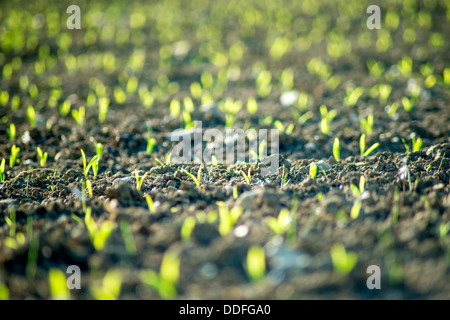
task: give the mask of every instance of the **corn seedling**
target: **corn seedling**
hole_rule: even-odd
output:
[[[311,179],[315,179],[315,176],[316,178],[318,168],[316,164],[314,163],[310,164],[309,176],[310,174]]]
[[[164,299],[172,299],[176,297],[177,293],[176,285],[177,285],[179,279],[180,267],[180,259],[177,254],[169,251],[165,253],[161,263],[160,270],[159,274],[152,270],[146,270],[141,272],[140,275],[141,280],[147,285],[156,291]]]
[[[286,172],[285,165],[283,164],[282,176],[281,187],[283,187],[288,184],[290,180],[286,181],[288,174],[288,172]]]
[[[152,136],[152,130],[149,128],[147,131],[147,145],[146,152],[149,154],[151,154],[153,150],[156,143],[156,138],[155,140]]]
[[[72,116],[76,122],[79,126],[83,126],[85,119],[85,108],[86,107],[82,106],[77,110],[72,110]]]
[[[125,248],[127,253],[131,255],[134,255],[137,251],[134,237],[129,222],[125,220],[121,220],[119,225],[123,240],[124,240]]]
[[[71,108],[71,104],[70,100],[66,99],[63,103],[61,103],[59,107],[60,115],[63,117],[67,116],[70,112]]]
[[[360,119],[361,129],[364,133],[369,134],[371,134],[373,131],[373,115],[372,113],[367,116],[367,119],[363,118]]]
[[[83,149],[80,149],[81,151],[83,166],[83,173],[86,179],[88,175],[90,170],[94,163],[99,161],[99,155],[94,156],[87,165],[87,162],[86,157]]]
[[[117,300],[120,295],[122,284],[122,277],[120,271],[113,269],[109,269],[106,273],[102,280],[101,284],[92,283],[90,286],[90,291],[93,297],[97,300]]]
[[[420,137],[416,139],[416,138],[414,135],[412,138],[412,152],[416,152],[421,150],[423,143],[421,138]],[[404,143],[405,145],[405,142]]]
[[[220,218],[219,227],[219,231],[222,236],[228,234],[233,228],[236,222],[242,213],[242,208],[238,206],[234,207],[230,210],[227,205],[223,202],[217,202],[217,204],[219,208],[219,220]]]
[[[390,105],[386,107],[386,111],[387,113],[390,118],[394,118],[395,115],[399,107],[399,104],[396,102],[395,102]]]
[[[31,126],[35,127],[37,124],[35,109],[34,110],[33,106],[29,105],[27,108],[27,116],[29,121],[31,125]]]
[[[308,120],[312,118],[314,114],[313,113],[312,111],[308,111],[306,112],[302,115],[298,117],[297,122],[301,125],[303,125]]]
[[[197,173],[197,177],[196,177],[190,173],[188,171],[183,169],[183,172],[187,174],[194,182],[197,188],[200,189],[201,176],[201,172],[203,167],[203,164],[201,164]]]
[[[246,270],[249,277],[251,281],[256,282],[264,278],[266,271],[265,255],[264,248],[257,246],[253,246],[249,248],[247,253],[246,266]]]
[[[211,158],[211,163],[213,166],[217,166],[218,164],[218,160],[216,156],[214,155],[212,155]]]
[[[360,201],[356,201],[353,205],[351,209],[350,216],[353,219],[357,219],[360,213],[361,208],[362,206],[362,202]]]
[[[85,224],[90,235],[91,240],[95,249],[99,251],[103,249],[110,235],[114,229],[114,223],[111,221],[107,221],[103,222],[99,227],[94,220],[91,215],[92,210],[89,206],[86,210],[85,219]]]
[[[90,180],[86,180],[86,187],[88,191],[89,197],[92,198],[93,196],[93,190],[92,185]]]
[[[289,229],[291,223],[293,219],[289,210],[285,208],[280,211],[277,218],[272,217],[268,217],[266,220],[267,224],[275,234],[280,235],[282,235],[286,233]]]
[[[0,282],[0,301],[2,301],[9,300],[9,290],[7,286],[4,283]]]
[[[12,123],[11,122],[9,129],[7,131],[9,139],[12,141],[15,139],[16,133],[16,128],[14,124]]]
[[[332,120],[337,114],[336,110],[334,110],[328,111],[327,107],[325,105],[321,105],[320,108],[321,117],[321,121],[320,128],[323,134],[328,134],[330,130],[330,128],[329,124]]]
[[[98,107],[99,105],[99,112],[98,119],[99,117],[99,122],[102,123],[104,122],[106,118],[108,113],[108,109],[110,102],[109,98],[103,97],[99,99]]]
[[[37,147],[37,152],[39,159],[40,162],[40,166],[43,167],[45,166],[47,160],[48,154],[47,152],[44,153],[40,147]]]
[[[402,97],[401,102],[403,107],[406,112],[410,112],[413,108],[414,106],[412,102],[406,97]]]
[[[333,155],[337,162],[338,161],[340,160],[340,143],[338,138],[336,136],[333,145]]]
[[[362,194],[365,190],[365,176],[363,175],[360,176],[359,186],[360,187],[358,187],[353,184],[352,183],[350,187],[353,194],[353,195],[358,196]]]
[[[150,195],[147,195],[146,198],[146,200],[150,213],[154,213],[155,211],[155,206],[153,200]]]
[[[342,244],[335,244],[331,249],[331,256],[334,269],[337,273],[342,275],[346,275],[353,269],[356,264],[358,259],[356,253],[352,252],[347,252],[345,248]]]
[[[374,144],[368,149],[366,151],[365,147],[366,149],[365,137],[366,137],[364,133],[363,133],[360,138],[360,154],[362,157],[366,157],[379,146],[379,144],[378,142]]]
[[[17,157],[19,153],[20,149],[15,145],[14,144],[11,148],[11,152],[9,164],[10,168],[13,168],[17,161]]]
[[[441,239],[445,238],[448,234],[450,230],[450,222],[446,222],[448,223],[441,223],[439,227],[439,236]]]
[[[193,230],[196,224],[196,222],[195,218],[191,217],[187,217],[183,223],[181,230],[181,237],[183,242],[189,242]]]
[[[234,185],[233,188],[233,198],[236,200],[238,197],[238,190],[236,185]]]
[[[358,101],[361,96],[364,92],[364,89],[361,87],[356,87],[354,90],[350,89],[346,91],[346,96],[344,99],[344,103],[346,106],[353,107]]]
[[[0,164],[0,182],[1,182],[5,181],[5,162],[6,162],[4,158],[3,158]]]
[[[258,107],[256,99],[252,97],[250,97],[247,101],[246,107],[248,112],[251,114],[255,114],[258,110]]]
[[[388,84],[381,84],[378,86],[379,94],[379,100],[381,104],[383,104],[387,102],[388,98],[391,93],[392,89],[392,86]]]
[[[136,168],[135,171],[136,187],[136,188],[139,192],[145,179],[148,174],[148,172],[147,172],[141,177],[140,177],[138,172]]]
[[[397,187],[394,193],[394,194],[393,203],[394,201],[393,208],[393,222],[394,224],[398,222],[399,212],[399,194],[400,192],[398,188]]]
[[[251,170],[250,167],[248,170],[248,174],[245,174],[242,170],[240,171],[245,180],[248,185],[252,184],[251,183],[251,177],[250,170]]]
[[[60,270],[55,268],[51,268],[49,271],[49,287],[51,296],[53,300],[70,300],[70,292],[67,286],[66,279],[66,275]]]

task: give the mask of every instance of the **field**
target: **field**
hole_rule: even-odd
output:
[[[0,9],[0,299],[408,299],[450,299],[450,25],[450,2],[446,0],[358,1],[167,0],[163,1],[79,1],[81,29],[67,28],[74,20],[67,1],[3,1]],[[273,141],[258,141],[256,152],[245,151],[245,162],[224,163],[218,155],[208,154],[201,162],[189,153],[190,164],[174,161],[175,134],[190,138],[196,131],[195,122],[201,123],[203,133],[213,129],[224,134],[212,142],[199,143],[202,150],[241,143],[234,135],[225,136],[226,129],[275,129],[279,131],[277,169],[266,176],[262,171]],[[368,5],[380,5],[380,29],[369,29]],[[66,287],[66,279],[80,270],[79,290]],[[77,286],[77,277],[68,281]]]

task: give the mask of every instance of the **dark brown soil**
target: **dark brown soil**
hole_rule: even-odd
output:
[[[64,117],[46,103],[52,89],[46,84],[50,73],[63,78],[61,103],[72,94],[72,110],[86,104],[90,79],[98,77],[109,90],[119,85],[124,89],[122,62],[127,61],[133,46],[118,47],[109,42],[85,46],[82,41],[87,29],[72,30],[73,43],[69,50],[72,55],[112,52],[116,57],[116,70],[111,73],[92,67],[70,73],[59,55],[56,40],[43,34],[38,45],[49,44],[50,55],[59,62],[52,70],[39,77],[31,71],[38,58],[38,48],[1,52],[0,67],[18,56],[22,58],[22,69],[0,83],[0,89],[22,98],[18,111],[12,111],[9,101],[0,111],[0,160],[6,158],[6,181],[0,184],[0,284],[4,283],[13,299],[51,299],[47,274],[52,267],[64,271],[70,265],[78,265],[82,272],[81,290],[71,290],[72,299],[92,299],[91,284],[111,268],[119,270],[123,280],[119,299],[160,299],[160,294],[142,283],[138,272],[150,269],[158,272],[165,252],[176,252],[181,260],[176,299],[450,299],[450,232],[444,232],[450,225],[450,90],[441,78],[431,89],[424,86],[419,67],[427,62],[434,63],[436,75],[449,67],[449,42],[439,49],[428,47],[428,33],[437,32],[447,37],[450,24],[440,1],[438,7],[429,11],[433,19],[433,30],[423,29],[414,44],[401,41],[403,28],[390,31],[395,44],[383,54],[358,45],[357,37],[367,16],[364,8],[361,17],[350,21],[356,27],[344,32],[353,45],[350,53],[337,59],[328,57],[325,40],[303,52],[293,49],[279,60],[270,59],[264,43],[268,30],[262,27],[246,38],[241,38],[248,48],[244,55],[239,80],[229,84],[217,102],[229,98],[242,101],[244,105],[238,113],[234,128],[273,128],[273,123],[264,124],[263,119],[269,115],[285,125],[296,124],[293,133],[280,133],[281,164],[289,168],[284,186],[281,169],[274,175],[264,177],[258,174],[259,164],[209,165],[203,168],[199,190],[182,169],[197,175],[199,164],[181,164],[159,165],[154,158],[164,161],[175,145],[166,136],[184,125],[182,119],[170,116],[169,105],[172,98],[182,99],[190,94],[189,86],[207,69],[217,76],[218,69],[206,60],[192,63],[200,44],[193,33],[199,27],[186,16],[183,38],[193,42],[190,53],[167,70],[158,66],[158,50],[147,49],[147,64],[136,76],[151,89],[161,73],[180,85],[177,92],[157,99],[151,108],[144,107],[137,93],[128,95],[124,104],[118,103],[111,92],[111,103],[106,121],[99,124],[97,107],[87,107],[84,126],[79,126],[70,115]],[[365,64],[369,58],[384,62],[386,70],[393,69],[404,54],[413,56],[413,74],[408,77],[398,76],[390,82],[392,89],[387,105],[407,96],[408,81],[415,79],[421,84],[422,92],[409,113],[400,106],[394,118],[388,117],[384,105],[367,93],[374,84],[388,82],[371,78]],[[84,222],[85,214],[79,192],[83,189],[84,177],[80,149],[85,150],[88,160],[95,156],[95,142],[103,144],[98,176],[88,175],[93,187],[92,199],[85,190],[85,207],[92,207],[92,215],[97,224],[112,220],[114,228],[103,250],[95,250]],[[282,70],[289,67],[294,71],[294,90],[310,93],[310,103],[305,110],[280,105],[280,96],[283,92],[276,79]],[[257,61],[264,62],[273,75],[273,89],[267,98],[257,98],[259,111],[251,115],[244,106],[249,97],[257,97],[252,65]],[[202,215],[212,216],[218,210],[217,201],[224,201],[229,208],[241,205],[243,212],[231,233],[222,237],[219,231],[219,221],[202,221]],[[248,249],[255,245],[265,247],[267,275],[257,283],[250,281],[245,265]],[[267,224],[267,217],[276,217],[283,208],[291,210],[296,201],[294,233],[276,236]],[[346,276],[336,272],[329,251],[338,243],[359,257],[355,266]],[[321,78],[308,72],[306,65],[313,57],[322,58],[342,80],[335,89],[329,89]],[[200,100],[193,99],[195,107],[191,120],[202,121],[203,129],[214,128],[225,131],[225,115],[217,108],[214,112],[202,110]],[[374,116],[373,132],[366,135],[366,145],[381,144],[368,157],[359,156],[360,117]],[[229,48],[231,38],[240,36],[238,27],[231,22],[239,13],[234,12],[219,22],[229,36],[223,35],[225,47]],[[321,118],[319,108],[323,104],[337,112],[327,135],[320,131]],[[13,211],[16,217],[16,231],[25,234],[25,241],[12,248],[7,243],[12,228],[6,221]],[[378,265],[381,271],[381,290],[369,290],[366,285],[369,265]],[[149,21],[144,29],[146,48],[158,48],[161,44],[152,28],[157,18],[148,17]],[[345,89],[353,85],[366,90],[354,107],[344,105]],[[39,97],[33,101],[19,86],[19,77],[24,74],[39,88]],[[120,227],[121,222],[129,222],[136,248],[135,254],[127,250]],[[182,241],[181,230],[186,217],[195,217],[197,221],[189,242]],[[34,239],[38,239],[36,271],[32,273],[32,238],[28,235],[27,221],[32,222]],[[324,160],[331,168],[310,179],[309,164]],[[28,101],[34,105],[38,114],[38,125],[31,127],[26,113]],[[420,137],[424,143],[420,151],[406,152],[402,139],[411,145],[413,137]],[[8,164],[12,145],[20,147],[18,162],[12,169]],[[362,174],[366,180],[364,193],[356,196],[349,186],[358,185]],[[134,170],[147,174],[140,191],[136,190]],[[146,153],[148,127],[156,141],[152,154]],[[314,115],[302,125],[292,114],[309,111]],[[360,215],[352,220],[350,214],[355,201],[363,201]],[[334,137],[339,137],[341,158],[337,162],[333,156]],[[47,163],[41,169],[36,147],[48,153]],[[11,122],[17,126],[16,138],[11,141],[6,133]],[[156,210],[150,214],[146,200],[147,194],[153,198]],[[293,4],[287,6],[295,16],[303,17],[300,8]],[[253,175],[249,186],[240,171],[247,172],[249,167]],[[210,23],[210,6],[204,4],[205,19]],[[427,57],[417,56],[417,49],[428,48]],[[8,12],[19,4],[1,4]],[[319,12],[335,12],[325,5]],[[238,198],[233,198],[233,186],[237,186]],[[337,17],[330,13],[333,27]],[[195,10],[187,3],[185,10]],[[124,9],[123,17],[132,12]]]

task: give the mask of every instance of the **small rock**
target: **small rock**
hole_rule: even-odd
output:
[[[112,186],[115,186],[122,182],[128,182],[132,180],[132,178],[130,177],[126,177],[122,178],[118,178],[113,181]]]
[[[316,165],[318,169],[322,171],[323,170],[330,170],[331,168],[331,166],[326,162],[322,160],[315,162]]]

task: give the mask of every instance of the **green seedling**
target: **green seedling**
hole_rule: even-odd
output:
[[[59,109],[61,116],[63,117],[67,116],[70,112],[71,108],[71,104],[70,100],[66,99],[63,103],[60,104]]]
[[[216,156],[214,155],[212,155],[211,158],[211,163],[213,166],[217,166],[218,164],[218,160]]]
[[[246,107],[249,114],[255,114],[258,110],[258,105],[256,99],[252,97],[250,97],[247,101]]]
[[[103,278],[101,285],[94,283],[92,283],[90,287],[90,291],[93,297],[97,300],[117,300],[120,295],[122,284],[122,276],[119,270],[109,269]]]
[[[391,93],[392,89],[392,86],[388,84],[381,84],[378,86],[379,94],[379,100],[381,104],[385,104],[387,102],[388,98]]]
[[[365,190],[365,176],[363,175],[360,176],[359,187],[356,186],[352,184],[351,185],[350,187],[352,192],[354,196],[358,196],[362,194]]]
[[[236,185],[234,185],[233,188],[233,198],[236,200],[238,197],[238,189]]]
[[[103,153],[104,148],[102,143],[98,142],[97,142],[95,147],[96,149],[96,154],[100,157]]]
[[[347,106],[351,107],[355,106],[361,96],[364,92],[364,89],[361,87],[356,87],[354,90],[350,89],[346,91],[346,96],[344,99],[344,104]]]
[[[399,212],[399,206],[400,208],[399,200],[399,196],[400,192],[398,188],[397,187],[394,193],[394,194],[393,203],[394,201],[393,208],[393,216],[392,220],[394,224],[398,222]]]
[[[203,167],[203,164],[201,164],[197,173],[197,177],[196,177],[187,171],[183,169],[183,172],[187,174],[194,182],[197,188],[200,189],[201,176],[201,172]]]
[[[182,241],[186,243],[190,241],[190,238],[193,230],[196,224],[196,221],[194,217],[187,217],[183,223],[181,230],[181,235]]]
[[[159,159],[155,157],[154,159],[160,166],[164,166],[164,162],[163,164]]]
[[[83,173],[86,179],[88,175],[90,170],[94,163],[99,161],[99,155],[94,156],[87,165],[87,162],[86,157],[83,149],[79,149],[81,150],[83,166]]]
[[[2,301],[9,300],[9,290],[7,286],[4,283],[0,282],[0,301]]]
[[[49,287],[51,296],[53,300],[70,300],[70,292],[67,286],[66,279],[66,275],[60,270],[55,268],[51,268],[49,271]]]
[[[394,118],[395,115],[399,107],[399,104],[396,102],[395,102],[388,106],[387,105],[386,111],[388,115],[390,118]]]
[[[93,196],[93,190],[92,185],[90,180],[86,180],[86,187],[88,191],[89,197],[92,198]]]
[[[288,184],[290,180],[286,181],[288,174],[288,172],[286,172],[285,166],[283,163],[282,179],[281,183],[281,187],[283,187]]]
[[[152,137],[152,130],[149,128],[147,131],[147,146],[146,151],[149,155],[150,154],[153,152],[154,147],[156,143],[156,139]]]
[[[259,160],[261,160],[263,158],[267,143],[266,140],[262,140],[258,147],[258,154],[253,150],[250,151],[253,157]]]
[[[85,219],[85,224],[88,230],[90,237],[95,249],[100,252],[104,247],[110,235],[115,227],[114,223],[111,221],[106,221],[101,224],[100,227],[98,226],[92,217],[91,214],[92,209],[89,206],[86,210]]]
[[[298,117],[297,122],[301,125],[303,125],[307,121],[313,117],[314,115],[312,111],[308,111],[306,112],[302,115]]]
[[[251,174],[250,172],[251,168],[248,169],[248,174],[245,174],[242,170],[240,171],[245,180],[248,185],[252,184],[251,183]]]
[[[252,282],[257,282],[264,278],[266,273],[266,268],[265,255],[264,248],[257,246],[253,246],[249,248],[247,253],[246,266],[246,270],[248,275]]]
[[[16,214],[15,210],[12,210],[10,213],[10,217],[5,217],[5,220],[6,222],[9,227],[9,235],[11,238],[15,238],[16,234]]]
[[[37,124],[35,109],[34,110],[33,106],[29,105],[27,108],[27,116],[29,121],[31,125],[31,126],[35,127]]]
[[[416,139],[416,138],[415,134],[412,138],[412,152],[415,152],[420,151],[421,147],[422,149],[423,142],[421,138],[420,137]],[[405,139],[401,138],[402,142],[405,148],[406,153],[409,153],[411,150],[410,146],[408,144]]]
[[[85,119],[85,108],[86,107],[82,106],[77,110],[72,110],[72,116],[79,126],[83,126]]]
[[[6,181],[5,180],[5,162],[6,162],[4,158],[3,158],[0,165],[0,182]]]
[[[290,211],[287,209],[282,209],[279,213],[277,218],[271,217],[267,217],[266,221],[268,225],[274,233],[278,235],[282,235],[286,233],[289,229],[291,223],[293,219],[292,218]]]
[[[177,293],[176,285],[177,285],[179,279],[180,269],[180,259],[178,255],[173,252],[169,251],[165,253],[161,263],[160,270],[159,274],[152,270],[145,270],[140,273],[140,277],[143,282],[151,288],[158,292],[159,295],[164,299],[172,299],[176,297]]]
[[[146,200],[150,213],[154,213],[155,212],[155,208],[153,200],[151,196],[149,195],[147,195],[146,198]]]
[[[98,107],[99,105],[99,116],[98,116],[100,124],[101,123],[103,123],[106,119],[110,102],[109,98],[103,97],[102,96],[99,100]]]
[[[357,219],[359,216],[362,205],[362,202],[360,201],[356,201],[353,205],[351,209],[350,216],[353,219]]]
[[[439,227],[439,236],[441,239],[445,238],[448,234],[450,230],[450,222],[446,222],[448,223],[441,223]]]
[[[20,149],[15,145],[14,144],[11,148],[11,154],[9,164],[10,168],[13,168],[17,161],[17,157],[19,153]]]
[[[12,141],[15,139],[16,133],[16,128],[14,124],[12,123],[11,122],[9,129],[7,131],[9,139]]]
[[[366,137],[364,133],[363,133],[360,138],[360,154],[362,157],[366,157],[379,146],[379,143],[376,143],[372,145],[369,149],[365,150],[366,147],[365,138]]]
[[[343,275],[347,275],[353,269],[356,264],[358,259],[356,253],[352,252],[347,252],[345,248],[342,244],[335,244],[331,249],[331,255],[332,261],[335,271],[339,274]]]
[[[327,107],[325,105],[321,105],[320,107],[321,121],[320,128],[323,134],[327,135],[328,134],[330,130],[330,126],[329,124],[334,118],[337,114],[336,110],[334,110],[328,111]]]
[[[135,170],[136,187],[136,188],[139,192],[140,191],[143,183],[145,179],[148,174],[148,172],[147,172],[141,177],[140,177],[138,172],[136,168]]]
[[[367,116],[367,119],[363,118],[360,119],[361,129],[364,133],[369,134],[371,134],[373,131],[373,115],[372,113]]]
[[[311,178],[311,179],[315,179],[315,176],[316,178],[318,168],[316,164],[315,163],[311,163],[313,164],[310,164],[309,174]]]
[[[40,147],[37,147],[37,152],[39,159],[40,162],[40,166],[43,167],[45,166],[47,160],[48,154],[47,152],[44,153]]]
[[[410,112],[413,108],[414,106],[412,102],[406,97],[402,97],[401,102],[403,107],[406,112]]]
[[[119,225],[123,240],[124,240],[126,252],[131,255],[134,255],[137,251],[134,237],[129,222],[125,220],[121,220]]]
[[[237,206],[232,208],[230,211],[228,207],[224,202],[219,201],[217,204],[219,208],[219,220],[220,218],[219,227],[219,232],[222,236],[226,235],[230,233],[238,219],[242,213],[243,210],[242,207]]]
[[[338,138],[336,136],[333,145],[333,155],[337,162],[338,161],[340,160],[340,143]]]

